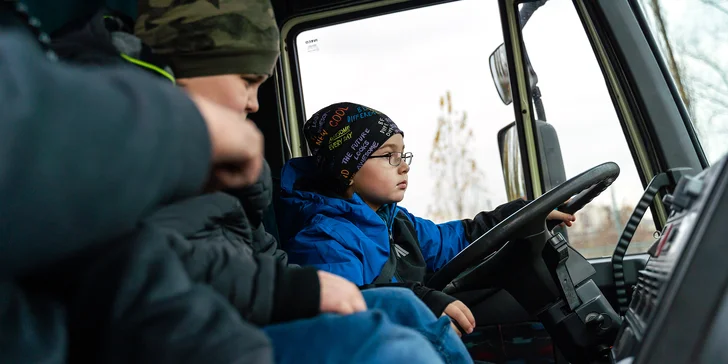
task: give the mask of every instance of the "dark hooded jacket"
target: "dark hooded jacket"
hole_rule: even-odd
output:
[[[190,99],[182,92],[131,67],[101,68],[91,71],[50,61],[39,48],[38,36],[27,27],[27,17],[8,9],[15,4],[0,3],[0,194],[0,363],[128,362],[141,363],[215,362],[219,363],[272,362],[271,344],[261,330],[242,321],[232,307],[209,288],[192,284],[167,242],[182,237],[139,225],[141,219],[162,204],[198,193],[209,174],[211,146],[205,122]],[[52,6],[70,6],[66,1],[57,1]]]
[[[170,239],[170,245],[178,254],[193,281],[210,285],[236,307],[244,319],[257,325],[261,325],[315,316],[319,311],[320,289],[316,270],[312,268],[287,267],[287,256],[278,247],[276,240],[266,232],[262,224],[263,215],[270,204],[272,197],[270,168],[266,164],[257,183],[242,190],[204,194],[179,201],[156,210],[146,218],[146,223],[181,235],[186,239]],[[64,60],[92,67],[109,64],[131,65],[118,54],[130,55],[150,64],[154,64],[156,69],[165,69],[163,60],[150,53],[149,48],[128,32],[132,30],[125,22],[125,18],[117,13],[102,9],[86,21],[71,27],[62,27],[52,45]],[[149,73],[162,76],[159,72],[153,71]],[[150,71],[145,66],[139,69]],[[289,302],[297,302],[294,307]]]
[[[170,229],[180,233],[188,239],[172,241],[172,246],[181,258],[193,280],[210,284],[214,289],[228,298],[248,321],[260,325],[311,317],[319,314],[320,288],[316,269],[312,267],[302,268],[295,266],[287,266],[287,256],[278,246],[276,241],[264,228],[262,223],[263,215],[271,202],[271,178],[269,166],[265,163],[260,179],[256,184],[241,190],[206,194],[167,206],[154,213],[148,220],[153,225]]]

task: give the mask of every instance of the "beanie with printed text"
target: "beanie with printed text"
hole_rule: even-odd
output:
[[[369,157],[389,139],[394,135],[403,133],[389,117],[374,109],[358,104],[347,102],[342,102],[327,106],[314,114],[304,125],[304,134],[312,153],[316,157],[319,168],[328,177],[334,178],[340,191],[345,190],[353,176],[363,165]]]

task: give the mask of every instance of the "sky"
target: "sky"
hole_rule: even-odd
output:
[[[487,58],[503,40],[497,1],[463,0],[454,2],[365,19],[306,31],[298,35],[297,41],[305,108],[307,119],[320,108],[336,102],[349,101],[363,104],[384,112],[404,131],[407,150],[414,153],[407,194],[402,204],[415,214],[425,217],[432,200],[434,177],[429,169],[429,156],[440,110],[439,98],[451,91],[454,109],[467,112],[476,140],[469,148],[485,173],[482,192],[496,205],[507,201],[496,138],[499,130],[513,121],[513,106],[502,103],[493,84]],[[567,177],[571,177],[603,162],[615,161],[622,171],[610,193],[605,193],[592,203],[610,205],[613,198],[620,204],[635,206],[643,191],[637,172],[593,52],[570,0],[551,0],[534,14],[523,32],[528,53],[538,78],[548,122],[554,126],[559,136]],[[687,0],[680,0],[668,15],[676,18]]]

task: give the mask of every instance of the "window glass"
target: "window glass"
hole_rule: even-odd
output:
[[[497,143],[497,131],[513,121],[513,108],[501,102],[494,87],[487,64],[488,56],[503,40],[497,1],[464,0],[343,23],[310,30],[298,34],[296,42],[306,118],[325,106],[336,102],[347,101],[363,104],[387,114],[404,131],[406,148],[414,154],[407,193],[402,205],[415,214],[439,222],[470,217],[483,210],[489,210],[506,201],[506,197]]]
[[[613,185],[577,214],[577,223],[568,230],[570,244],[588,258],[610,256],[627,221],[643,192],[643,187],[600,68],[584,29],[572,2],[568,0],[550,0],[534,13],[523,29],[525,47],[532,66],[537,76],[547,121],[557,130],[567,179],[604,162],[616,162],[620,167],[620,175]],[[654,222],[649,210],[639,226],[627,253],[646,252],[654,241]]]
[[[709,161],[713,164],[728,151],[728,2],[720,0],[639,0],[640,4],[670,73],[687,108],[697,132],[699,139]]]

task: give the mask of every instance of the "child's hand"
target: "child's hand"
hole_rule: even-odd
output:
[[[368,308],[359,288],[349,281],[339,276],[323,271],[318,271],[320,290],[320,312],[336,313],[344,315],[364,311]]]
[[[575,220],[575,216],[570,214],[565,213],[557,210],[553,210],[547,217],[547,220],[558,220],[562,221],[561,225],[563,226],[564,224],[570,228]]]
[[[212,148],[212,175],[207,187],[208,190],[213,190],[229,188],[240,188],[256,183],[261,171],[264,158],[264,146],[263,135],[253,122],[242,117],[239,113],[201,97],[192,95],[191,98],[195,103],[199,111],[205,120]]]
[[[442,315],[447,315],[453,320],[457,322],[460,327],[467,333],[472,333],[475,326],[475,320],[473,315],[469,308],[459,300],[451,303],[446,307]],[[454,323],[451,323],[452,328],[453,328],[458,336],[462,336],[462,334],[455,325]]]

